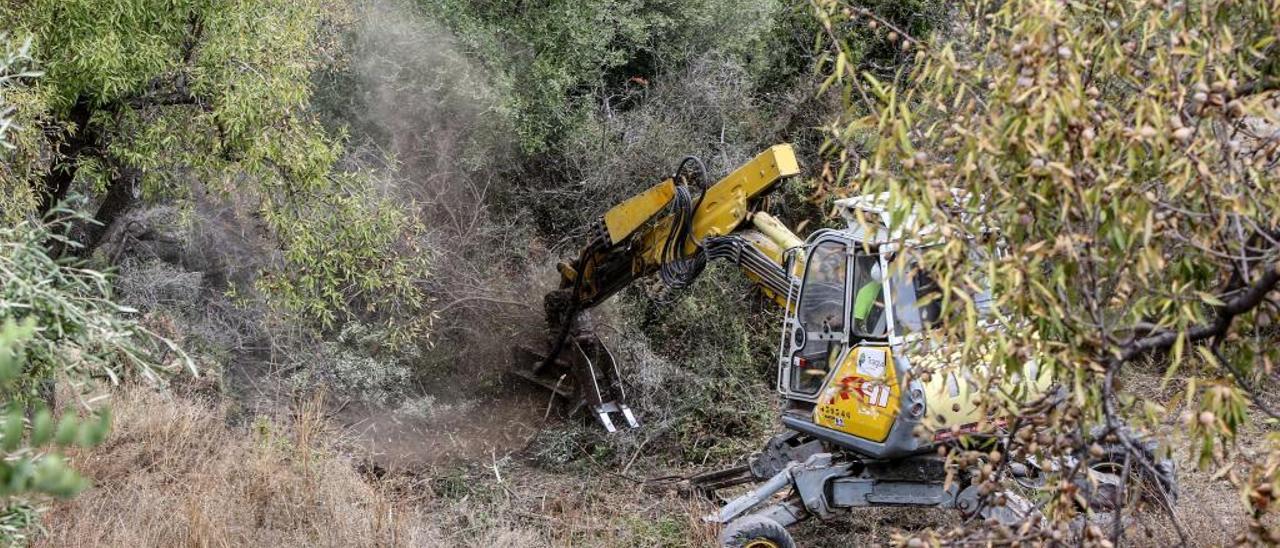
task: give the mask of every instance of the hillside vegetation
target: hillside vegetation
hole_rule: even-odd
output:
[[[939,511],[877,509],[796,529],[801,544],[1259,543],[1280,541],[1273,508],[1280,493],[1280,442],[1275,432],[1280,194],[1280,4],[1274,0],[1116,1],[763,0],[32,0],[0,6],[0,408],[0,544],[52,546],[288,545],[355,546],[495,545],[702,546],[715,544],[718,529],[700,519],[715,507],[648,482],[739,463],[779,429],[774,386],[780,312],[730,265],[713,265],[687,290],[636,282],[594,313],[602,337],[616,349],[643,428],[611,435],[507,374],[512,345],[545,339],[542,297],[558,279],[554,263],[577,253],[591,222],[616,203],[669,176],[682,156],[696,155],[718,178],[774,143],[793,143],[804,170],[767,201],[767,208],[800,234],[841,223],[830,214],[834,198],[876,191],[938,211],[923,220],[904,204],[893,218],[929,222],[944,234],[973,235],[899,260],[929,265],[945,289],[939,340],[964,348],[955,366],[989,389],[1035,356],[1072,395],[1056,409],[1024,395],[983,400],[992,416],[1044,418],[1001,434],[1019,456],[1081,456],[1142,430],[1178,462],[1186,491],[1178,507],[1135,509],[1119,524],[1078,525],[1070,479],[1044,488],[1038,513],[1020,528],[997,527]],[[971,306],[986,286],[994,290],[1001,329],[988,331]],[[963,464],[989,455],[959,445],[947,457]]]

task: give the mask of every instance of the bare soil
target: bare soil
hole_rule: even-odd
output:
[[[447,394],[433,395],[437,398],[427,415],[390,410],[358,404],[349,405],[333,417],[372,464],[391,472],[414,472],[422,469],[498,458],[523,450],[540,430],[557,417],[547,415],[548,398],[526,386],[513,384],[484,399],[449,399]]]

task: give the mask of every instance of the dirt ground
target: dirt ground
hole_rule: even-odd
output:
[[[116,430],[104,446],[75,456],[76,463],[94,482],[94,487],[73,501],[57,504],[46,517],[47,532],[41,546],[427,546],[713,546],[719,530],[700,519],[715,509],[711,503],[644,488],[644,479],[704,471],[695,466],[669,468],[641,458],[626,472],[600,465],[589,455],[561,468],[547,469],[532,456],[529,443],[543,428],[560,429],[571,426],[546,413],[547,397],[535,390],[506,386],[507,391],[449,401],[442,392],[429,414],[410,417],[316,399],[295,401],[274,415],[258,415],[249,422],[235,417],[244,412],[226,400],[201,400],[135,388],[115,393]],[[1180,494],[1177,514],[1193,546],[1229,545],[1245,521],[1238,493],[1225,482],[1193,468],[1184,450],[1178,454]],[[894,533],[959,525],[959,516],[951,511],[907,508],[862,509],[828,522],[809,521],[792,529],[800,546],[886,545]],[[1148,514],[1129,524],[1129,541],[1136,546],[1177,545],[1177,532],[1159,514]],[[1139,371],[1128,376],[1125,389],[1169,402],[1177,394],[1177,380],[1161,391],[1159,376]],[[1241,464],[1256,456],[1263,428],[1252,424],[1234,454]],[[1171,408],[1166,423],[1175,429],[1179,409]]]

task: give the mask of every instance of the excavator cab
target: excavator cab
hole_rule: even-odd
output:
[[[742,546],[764,541],[777,546],[795,545],[784,528],[812,516],[827,520],[843,509],[877,506],[908,506],[958,509],[963,514],[1009,525],[1025,522],[1033,506],[1015,490],[1003,489],[994,500],[972,468],[957,468],[937,451],[938,446],[978,432],[983,421],[1001,429],[1001,418],[988,416],[977,400],[989,394],[979,385],[982,365],[959,367],[956,350],[927,335],[942,322],[942,289],[927,269],[911,260],[921,248],[939,243],[930,226],[914,225],[892,234],[886,195],[851,198],[835,202],[848,223],[846,229],[818,231],[785,254],[782,269],[796,280],[787,294],[777,365],[778,389],[785,401],[781,421],[786,428],[749,459],[746,469],[759,486],[725,503],[706,520],[726,525],[720,537],[724,546]],[[1001,382],[1004,393],[1050,394],[1052,378],[1032,360]],[[1083,493],[1105,493],[1095,485],[1117,485],[1116,462],[1105,454],[1088,462],[1089,471],[1076,481]],[[1038,463],[1031,458],[1012,467],[1010,473],[1023,488],[1047,477]],[[1174,498],[1172,464],[1160,460],[1150,488]],[[987,318],[994,299],[980,288],[964,300],[980,318]],[[1093,509],[1105,508],[1111,498],[1092,496],[1079,500]],[[709,474],[717,489],[730,482]],[[1000,443],[988,437],[966,440],[975,443]],[[999,329],[994,323],[981,323],[983,329]],[[922,368],[931,374],[912,376]],[[1153,456],[1155,446],[1143,446]]]
[[[913,351],[912,344],[941,321],[941,290],[929,272],[902,255],[914,247],[934,244],[929,227],[913,227],[909,239],[890,233],[885,194],[838,200],[836,206],[847,222],[847,228],[821,230],[811,234],[802,246],[787,251],[783,268],[798,281],[787,296],[777,364],[777,388],[787,403],[781,420],[788,429],[870,459],[889,459],[931,451],[941,438],[915,434],[940,429],[945,437],[954,425],[975,426],[983,417],[970,392],[976,388],[961,378],[962,372],[943,372],[924,382],[910,377],[911,361],[926,358]],[[927,358],[944,364],[947,360],[940,348]],[[987,300],[978,294],[976,301],[981,308]],[[1036,384],[1047,384],[1047,378],[1031,381]]]
[[[941,322],[941,290],[928,271],[910,259],[912,252],[940,242],[931,226],[914,223],[914,216],[891,232],[887,194],[840,199],[835,205],[848,224],[846,228],[815,231],[801,246],[787,251],[783,268],[798,280],[787,296],[777,364],[777,388],[787,403],[781,420],[788,429],[870,459],[890,459],[928,452],[949,437],[974,428],[986,417],[973,396],[979,388],[961,369],[949,365],[952,356],[945,348],[914,344]],[[1020,379],[1032,393],[1048,389],[1049,378],[1028,363]],[[925,381],[909,375],[916,360],[926,360],[939,370]],[[989,294],[972,295],[979,316],[984,316],[991,301]]]
[[[790,375],[789,390],[803,394],[812,394],[832,367],[834,361],[846,346],[866,340],[879,340],[887,337],[890,314],[886,309],[886,293],[885,268],[880,257],[839,232],[831,231],[817,235],[811,245],[806,246],[810,259],[805,266],[799,294],[792,306],[788,306],[788,321],[782,344],[784,361],[801,370],[799,375]]]

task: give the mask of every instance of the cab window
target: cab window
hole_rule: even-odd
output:
[[[804,393],[813,393],[817,391],[841,348],[846,318],[846,292],[849,256],[846,243],[827,240],[815,246],[808,259],[800,299],[796,308],[796,318],[801,330],[792,334],[793,360],[796,374],[791,375],[792,390]],[[813,340],[818,335],[828,336],[823,340]]]
[[[903,272],[894,276],[892,281],[894,294],[895,329],[898,335],[902,336],[931,329],[941,323],[942,296],[940,287],[930,274],[913,265]]]
[[[852,319],[854,336],[864,338],[884,338],[887,334],[887,313],[885,309],[884,275],[879,255],[859,255],[854,261],[854,287]]]

